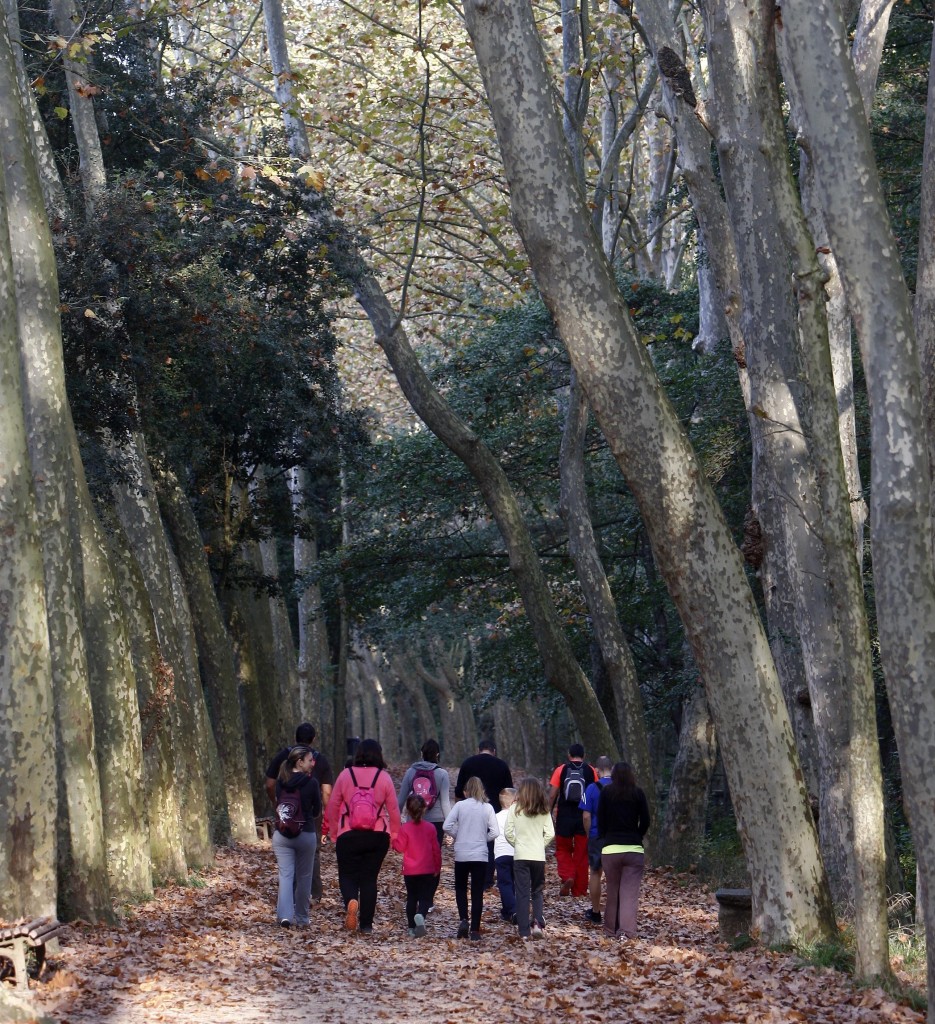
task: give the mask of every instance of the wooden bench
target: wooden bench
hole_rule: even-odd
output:
[[[28,989],[28,981],[26,955],[28,947],[34,949],[37,967],[37,978],[41,972],[45,962],[47,945],[58,936],[65,926],[52,917],[44,917],[30,921],[18,923],[0,930],[0,956],[12,961],[16,983],[19,989]]]
[[[729,889],[723,888],[716,891],[715,896],[718,903],[718,921],[720,938],[726,942],[731,942],[741,934],[749,934],[752,922],[752,892],[748,889]]]

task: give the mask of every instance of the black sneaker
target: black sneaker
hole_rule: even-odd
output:
[[[600,925],[602,922],[602,914],[589,909],[585,913],[585,917],[591,924]]]
[[[459,939],[464,939],[469,937],[469,922],[466,920],[461,920],[458,927],[456,937]]]
[[[470,931],[470,940],[476,942],[481,941],[481,935],[480,931]]]
[[[291,927],[292,923],[289,919],[284,918],[279,921],[281,927],[287,929]]]

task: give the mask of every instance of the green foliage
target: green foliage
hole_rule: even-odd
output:
[[[817,967],[830,968],[846,974],[853,974],[855,963],[855,948],[854,937],[851,931],[843,929],[839,934],[839,939],[823,941],[797,946],[795,952],[802,963]]]

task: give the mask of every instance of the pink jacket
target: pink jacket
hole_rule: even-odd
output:
[[[354,774],[360,787],[373,786],[375,801],[380,808],[376,831],[389,832],[392,838],[399,832],[401,821],[394,785],[387,771],[365,766],[354,766]],[[329,834],[335,841],[350,828],[347,823],[348,803],[356,788],[348,769],[343,769],[339,775],[334,785],[326,810]]]
[[[404,875],[438,875],[441,871],[441,851],[434,825],[423,820],[419,822],[406,821],[392,841],[393,848],[403,854],[403,864],[402,869]]]

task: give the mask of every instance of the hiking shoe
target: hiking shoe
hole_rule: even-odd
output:
[[[561,897],[566,897],[571,896],[574,883],[572,879],[564,879],[561,884],[560,893]]]
[[[345,923],[346,930],[357,930],[358,925],[359,903],[357,899],[353,899],[348,902],[346,910]]]
[[[414,927],[412,930],[414,937],[420,938],[426,936],[426,930],[424,918],[422,914],[416,914],[414,917]]]
[[[469,937],[469,924],[467,920],[461,920],[457,930],[457,939],[464,939]]]
[[[481,935],[480,931],[470,931],[470,940],[477,942],[481,941]]]
[[[531,931],[531,937],[534,939],[542,939],[544,934],[542,929],[538,923],[537,923],[532,926]]]
[[[292,923],[289,919],[284,918],[279,921],[281,927],[286,929],[290,928]]]
[[[601,913],[589,909],[585,913],[586,920],[593,924],[598,925],[602,924],[602,917]]]
[[[360,926],[359,931],[360,934],[365,934],[367,935],[372,934],[373,930],[372,926]]]

